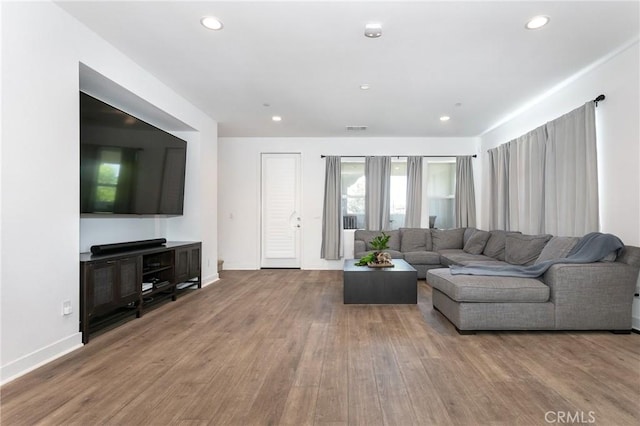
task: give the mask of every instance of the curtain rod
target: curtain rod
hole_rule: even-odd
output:
[[[427,158],[445,158],[458,157],[461,155],[424,155],[420,157]],[[364,158],[367,156],[363,155],[342,155],[341,158]],[[398,158],[403,157],[410,157],[410,155],[391,155],[388,157],[394,157]],[[476,158],[477,156],[478,155],[474,154],[470,157]],[[326,155],[321,155],[321,158],[325,158],[328,156]]]
[[[442,158],[457,157],[457,155],[423,155],[422,158]],[[603,94],[599,94],[593,101],[596,107],[598,106],[598,103],[604,101],[607,97]],[[339,156],[345,158],[362,158],[367,157],[362,155],[348,155],[344,156]],[[394,157],[398,158],[403,157],[408,157],[408,155],[393,155],[389,157]],[[477,154],[473,154],[472,157],[477,158]],[[327,155],[321,155],[321,158],[325,158]]]

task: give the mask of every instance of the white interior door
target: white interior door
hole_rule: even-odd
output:
[[[300,168],[300,153],[287,153],[285,154],[262,154],[261,167],[261,230],[262,234],[261,259],[261,268],[301,268],[300,244],[302,224],[300,210],[301,187]]]

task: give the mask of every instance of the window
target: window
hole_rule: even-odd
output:
[[[391,166],[390,189],[390,229],[398,229],[404,226],[406,211],[407,171],[407,164],[406,159],[401,159],[397,160],[392,160]]]
[[[453,228],[455,224],[455,182],[456,164],[454,158],[441,158],[424,161],[423,180],[423,215],[422,226],[426,227],[429,222],[427,216],[435,216],[434,226],[441,229]],[[342,209],[344,228],[365,228],[365,190],[364,159],[342,159],[341,170]],[[407,161],[403,158],[392,160],[391,165],[390,190],[390,229],[398,229],[404,226],[406,213],[407,167]]]
[[[341,182],[342,204],[342,212],[345,224],[350,224],[344,228],[356,228],[363,229],[365,226],[364,222],[365,210],[365,187],[364,164],[363,160],[354,160],[347,161],[343,160],[341,164]],[[355,224],[351,224],[355,221]]]
[[[437,161],[427,161],[426,175],[427,189],[426,193],[428,214],[430,216],[435,216],[435,222],[434,227],[442,229],[454,228],[455,224],[455,180],[456,166],[455,159],[444,159]]]
[[[365,228],[365,178],[364,171],[365,169],[364,160],[358,159],[343,159],[341,165],[342,210],[344,219],[345,228],[349,228],[348,224],[352,221],[355,221],[355,226],[360,229]],[[404,226],[404,222],[406,209],[406,160],[399,159],[392,162],[391,167],[390,190],[390,229],[397,229]]]
[[[114,210],[114,204],[116,199],[117,187],[120,173],[121,153],[119,150],[102,150],[100,154],[95,199],[95,211],[101,211],[110,212]]]

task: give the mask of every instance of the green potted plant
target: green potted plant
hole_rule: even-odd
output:
[[[382,251],[389,248],[388,243],[391,237],[383,232],[371,240],[370,245],[375,251],[364,256],[355,264],[358,266],[368,266],[377,267],[394,266],[391,262],[391,256],[387,253]]]
[[[382,251],[389,248],[388,243],[390,239],[390,235],[388,235],[383,232],[382,231],[381,235],[377,236],[371,240],[370,244],[373,249],[377,251]]]

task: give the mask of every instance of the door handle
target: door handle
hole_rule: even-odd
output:
[[[293,226],[297,228],[301,228],[301,226],[300,221],[301,223],[301,217],[297,216],[296,217],[297,213],[295,210],[290,216],[289,219],[290,225],[294,220],[294,216],[297,223],[294,225]]]

